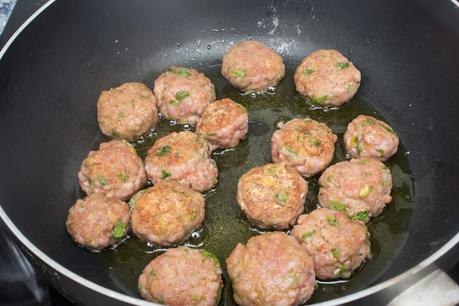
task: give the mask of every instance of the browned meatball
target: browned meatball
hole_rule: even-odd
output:
[[[396,153],[399,143],[399,139],[392,128],[387,124],[370,116],[358,115],[348,126],[345,134],[344,135],[344,142],[347,152],[354,158],[373,158],[382,161],[386,160]]]
[[[189,236],[193,230],[200,226],[204,218],[204,209],[205,201],[203,196],[199,193],[188,187],[174,181],[168,182],[164,181],[158,183],[137,197],[132,211],[132,227],[133,231],[137,236],[146,241],[166,246],[170,246],[183,240]]]
[[[305,248],[309,255],[313,257],[315,272],[316,276],[320,279],[329,279],[346,278],[350,277],[353,271],[357,269],[370,254],[370,249],[369,234],[365,225],[363,222],[349,219],[348,216],[341,212],[324,208],[320,208],[315,210],[308,214],[301,215],[298,220],[298,224],[294,228],[291,233]]]
[[[295,239],[282,232],[271,232],[250,238],[246,245],[238,244],[226,261],[229,275],[232,282],[235,300],[239,305],[248,306],[283,305],[283,306],[298,305],[307,301],[313,293],[315,285],[315,279],[313,263],[311,258],[305,250]]]
[[[155,183],[164,180],[174,180],[201,192],[211,189],[217,182],[218,170],[216,166],[215,161],[210,158],[210,148],[208,142],[203,138],[191,132],[185,131],[178,133],[172,133],[157,140],[149,151],[145,161],[145,167],[149,177]]]
[[[278,163],[282,162],[296,169],[303,176],[308,177],[324,170],[330,163],[333,157],[337,136],[333,134],[330,128],[324,124],[311,119],[293,119],[283,125],[281,129],[277,130],[272,137],[272,158],[274,162]]]
[[[215,100],[215,93],[214,86],[208,78],[203,74],[194,69],[181,67],[177,67],[173,66],[167,71],[160,75],[154,82],[154,92],[158,100],[158,105],[161,112],[167,119],[174,119],[181,123],[187,123],[195,125],[200,117],[205,107],[211,102]]]
[[[135,150],[129,143],[123,141],[113,140],[106,143],[102,143],[97,151],[91,151],[83,162],[78,175],[80,186],[87,194],[98,193],[103,193],[110,197],[115,197],[121,199],[127,199],[144,185],[146,181],[146,175],[142,161],[138,156]]]
[[[248,129],[248,115],[246,109],[241,105],[228,98],[226,98],[210,104],[205,108],[196,128],[196,133],[207,139],[211,145],[212,149],[221,148],[232,148],[238,145],[241,139],[246,136]]]
[[[352,218],[366,222],[372,217],[378,216],[392,199],[390,195],[392,187],[392,179],[390,171],[384,164],[376,160],[366,159],[352,159],[354,160],[341,162],[333,165],[324,171],[319,181],[320,187],[318,198],[321,206],[345,212]]]
[[[91,194],[83,199],[79,199],[70,209],[68,215],[66,225],[68,232],[77,243],[92,250],[99,250],[111,245],[113,245],[126,235],[129,228],[130,212],[127,204],[117,199],[108,197],[103,194]]]
[[[192,249],[183,247],[168,249],[165,253],[157,257],[146,266],[139,278],[138,285],[139,292],[144,299],[155,302],[171,306],[193,305],[202,306],[214,306],[218,303],[222,286],[221,273],[222,273],[218,259],[211,253],[205,250]]]
[[[356,93],[360,85],[361,77],[360,71],[345,57],[339,52],[335,50],[318,50],[308,55],[297,68],[295,72],[294,79],[297,91],[301,94],[309,98],[311,103],[319,105],[337,107],[349,101]]]
[[[98,120],[100,128],[105,135],[120,139],[133,140],[144,134],[155,125],[158,119],[158,113],[156,103],[156,99],[152,92],[148,87],[141,83],[133,82],[123,84],[120,86],[106,91],[102,91],[97,104],[97,110]]]
[[[239,178],[237,197],[237,201],[242,210],[253,223],[262,228],[285,229],[294,224],[297,218],[304,210],[304,202],[308,187],[307,182],[294,170],[282,164],[269,164],[259,167],[253,168]]]
[[[245,41],[236,45],[224,55],[221,73],[235,87],[247,91],[257,91],[264,90],[271,86],[275,86],[283,77],[285,73],[285,69],[282,57],[272,49],[257,41]]]

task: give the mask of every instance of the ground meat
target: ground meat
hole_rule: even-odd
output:
[[[285,73],[285,69],[282,57],[272,49],[257,41],[245,41],[236,45],[224,55],[221,73],[235,87],[247,91],[257,91],[264,90],[271,86],[275,86],[283,77]]]
[[[333,134],[330,128],[324,124],[311,119],[293,119],[285,124],[272,135],[272,158],[274,162],[279,163],[281,162],[293,167],[303,176],[308,177],[324,170],[330,163],[333,157],[337,136]]]
[[[237,201],[242,210],[253,223],[261,228],[285,229],[294,224],[297,218],[304,210],[304,202],[308,187],[307,182],[293,169],[282,164],[269,164],[259,167],[253,168],[239,178],[237,197]]]
[[[315,288],[315,279],[313,263],[311,258],[305,250],[295,239],[282,232],[271,232],[250,238],[246,245],[238,244],[226,261],[229,275],[232,282],[235,300],[239,305],[248,306],[283,305],[281,306],[300,305],[310,298]]]
[[[91,151],[83,162],[78,175],[80,186],[87,194],[98,193],[103,193],[110,197],[115,197],[121,199],[127,199],[144,185],[146,181],[146,175],[142,161],[138,156],[134,148],[127,142],[115,140],[106,143],[102,143],[97,151]]]
[[[295,72],[294,79],[297,91],[301,94],[309,98],[311,103],[319,105],[337,107],[349,101],[356,93],[360,85],[361,77],[360,71],[345,57],[339,52],[335,50],[318,50],[308,55],[297,68]]]
[[[378,216],[386,205],[392,200],[390,194],[392,187],[392,179],[390,171],[384,164],[376,160],[368,159],[352,159],[354,160],[341,162],[333,165],[324,171],[319,181],[320,187],[318,198],[321,206],[345,212],[352,218],[366,222],[372,217]]]
[[[98,193],[89,195],[83,199],[79,199],[70,209],[68,215],[66,225],[68,233],[71,235],[75,242],[92,250],[99,250],[116,243],[125,236],[129,228],[130,212],[127,204],[117,199],[108,197],[103,194]]]
[[[212,146],[212,149],[221,148],[232,148],[238,145],[240,140],[247,134],[248,128],[248,115],[246,109],[241,105],[228,98],[226,98],[210,104],[205,108],[196,128],[196,133],[206,138]]]
[[[203,196],[194,190],[179,183],[173,181],[169,182],[163,181],[153,186],[136,198],[134,206],[132,208],[132,228],[134,233],[140,238],[146,241],[166,246],[178,243],[188,237],[194,229],[200,226],[204,218],[204,212],[205,201]]]
[[[146,266],[139,278],[138,287],[140,293],[142,297],[150,301],[172,306],[192,305],[201,306],[213,306],[218,304],[222,287],[221,273],[222,273],[218,259],[211,253],[205,250],[192,249],[183,247],[168,249],[165,253],[157,257]]]
[[[370,116],[358,115],[348,126],[345,134],[344,135],[344,142],[347,152],[354,158],[373,158],[382,161],[386,160],[396,153],[399,143],[399,139],[392,128],[387,124]]]
[[[195,125],[199,119],[204,109],[207,105],[215,100],[216,96],[214,86],[208,78],[203,74],[194,69],[173,66],[167,71],[160,75],[154,82],[154,92],[158,100],[158,105],[161,112],[167,119],[174,119],[181,123],[187,123]]]
[[[320,279],[330,279],[347,278],[351,276],[352,272],[358,268],[366,258],[370,256],[370,249],[369,234],[364,223],[360,221],[352,220],[345,214],[339,211],[332,210],[325,208],[319,208],[308,214],[301,215],[298,220],[298,224],[294,228],[291,233],[305,248],[309,255],[313,258],[316,277]]]
[[[120,139],[133,140],[144,134],[154,127],[158,119],[158,113],[156,103],[156,99],[152,92],[148,87],[141,83],[132,82],[123,84],[116,88],[111,89],[107,91],[102,91],[97,104],[97,110],[98,120],[100,128],[105,135]]]
[[[145,161],[145,167],[149,177],[155,184],[162,180],[172,180],[177,181],[200,192],[208,190],[217,183],[218,170],[216,166],[215,161],[210,158],[210,147],[207,141],[194,133],[187,131],[178,133],[172,133],[157,140],[149,151]]]

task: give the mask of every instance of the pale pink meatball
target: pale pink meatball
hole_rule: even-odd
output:
[[[354,219],[368,222],[370,217],[378,216],[383,210],[386,205],[391,201],[392,177],[389,169],[384,164],[379,161],[370,159],[353,159],[335,164],[325,170],[319,180],[320,187],[318,198],[321,206],[345,212]]]
[[[186,186],[173,181],[170,182],[164,181],[155,185],[136,197],[134,206],[132,208],[132,228],[134,233],[140,238],[146,241],[162,245],[167,246],[177,243],[187,238],[193,230],[200,226],[204,218],[205,211],[204,210],[205,201],[203,195]]]
[[[247,91],[259,91],[264,90],[271,86],[275,86],[283,77],[285,73],[285,68],[282,57],[272,49],[257,41],[245,41],[236,45],[225,54],[223,58],[221,74],[235,87]]]
[[[275,305],[290,306],[302,304],[310,298],[315,288],[315,277],[313,263],[311,258],[303,247],[292,237],[282,232],[271,232],[250,238],[246,245],[238,244],[226,261],[229,275],[231,279],[236,303],[242,306],[258,306]]]
[[[130,212],[127,204],[115,198],[110,198],[102,194],[98,193],[89,195],[83,199],[79,199],[70,209],[68,215],[66,223],[67,231],[71,235],[75,242],[92,250],[99,250],[115,244],[127,234],[129,228]]]
[[[78,175],[80,186],[87,194],[98,193],[103,193],[110,197],[122,199],[127,199],[142,187],[146,182],[146,175],[142,161],[132,146],[125,141],[113,140],[106,143],[102,143],[97,151],[91,151],[83,162]]]
[[[133,82],[123,84],[120,86],[106,91],[102,91],[97,103],[97,113],[99,125],[101,130],[105,135],[120,139],[133,140],[144,134],[154,127],[158,119],[158,113],[156,103],[156,99],[152,92],[148,87],[141,83]]]
[[[328,279],[349,278],[354,271],[370,256],[370,248],[369,235],[367,228],[363,222],[350,219],[348,216],[341,212],[324,208],[319,208],[308,214],[301,215],[298,220],[298,224],[292,229],[291,235],[297,239],[313,259],[316,277],[324,280]]]
[[[158,100],[158,105],[161,113],[168,119],[174,119],[181,123],[187,123],[195,125],[199,119],[204,109],[207,105],[215,100],[216,96],[214,86],[208,78],[203,74],[194,69],[173,66],[167,71],[161,74],[154,82],[154,93]]]
[[[196,133],[207,139],[211,145],[212,149],[221,148],[232,148],[238,145],[240,140],[246,136],[248,129],[248,114],[245,108],[241,105],[228,98],[227,98],[210,103],[204,110],[202,116],[198,122],[196,129]]]
[[[145,161],[145,167],[149,177],[155,184],[163,180],[174,180],[201,192],[209,190],[217,183],[218,171],[215,161],[210,158],[210,147],[207,141],[194,133],[187,131],[177,133],[172,133],[157,140],[149,151]]]
[[[297,218],[304,210],[304,202],[308,189],[307,182],[293,169],[282,164],[267,164],[263,166],[253,168],[240,177],[238,185],[237,196],[237,201],[242,210],[253,223],[261,228],[287,229],[289,226],[294,224]]]
[[[146,300],[170,306],[194,305],[199,306],[214,306],[218,304],[222,287],[221,268],[218,259],[211,253],[205,250],[201,250],[182,247],[169,249],[165,253],[152,260],[145,268],[139,278],[138,283],[138,288],[141,296]]]
[[[335,50],[318,50],[308,55],[297,68],[295,72],[294,79],[297,91],[301,94],[309,98],[310,102],[317,105],[337,107],[349,101],[356,93],[360,85],[361,77],[360,71],[345,57],[339,52]]]
[[[322,171],[329,165],[333,158],[337,137],[326,124],[310,119],[293,119],[283,125],[281,129],[277,130],[272,137],[272,146],[271,150],[272,156],[272,160],[276,163],[284,163],[296,169],[303,176],[308,177],[316,174]]]
[[[358,115],[348,126],[344,136],[344,142],[346,150],[352,158],[373,158],[384,162],[396,153],[399,143],[399,139],[392,128],[387,124],[370,116]]]

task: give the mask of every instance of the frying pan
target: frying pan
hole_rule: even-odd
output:
[[[48,2],[21,27],[0,53],[0,135],[2,142],[0,157],[0,216],[17,239],[28,256],[41,270],[53,285],[78,304],[107,305],[144,304],[99,260],[100,256],[76,247],[66,234],[64,224],[68,208],[81,195],[75,175],[86,153],[102,141],[95,118],[95,102],[100,91],[128,81],[139,80],[149,85],[158,74],[172,64],[191,66],[206,71],[209,66],[217,71],[223,55],[234,42],[253,38],[264,42],[281,53],[288,68],[292,70],[307,53],[320,48],[334,48],[346,54],[362,70],[363,82],[356,99],[365,100],[396,129],[404,145],[402,155],[407,159],[413,180],[413,196],[404,228],[386,228],[400,233],[399,245],[376,271],[360,271],[368,280],[311,302],[323,302],[328,305],[341,304],[367,296],[397,283],[426,266],[435,262],[458,242],[458,223],[459,139],[456,134],[459,129],[459,10],[454,1],[398,0],[376,1],[361,0],[349,1],[269,1],[253,0],[211,1],[207,0],[185,1],[120,1],[69,0]],[[396,216],[407,212],[394,207],[391,214]],[[231,305],[230,294],[220,304]],[[217,93],[220,98],[225,90],[217,85]],[[133,270],[125,273],[135,275],[141,271]]]

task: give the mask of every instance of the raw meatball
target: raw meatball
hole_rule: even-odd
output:
[[[157,140],[153,146],[149,151],[145,161],[145,167],[149,177],[155,184],[162,180],[174,180],[201,192],[211,189],[217,182],[218,171],[215,161],[210,158],[210,147],[207,141],[194,133],[185,130],[184,132],[172,133]]]
[[[275,86],[283,77],[285,73],[285,69],[282,57],[272,49],[257,41],[245,41],[236,45],[224,55],[221,73],[234,87],[247,91],[259,91],[264,90],[271,86]]]
[[[325,170],[319,180],[320,188],[318,198],[321,206],[345,212],[354,219],[368,222],[370,217],[374,217],[379,215],[387,204],[391,201],[392,177],[389,169],[382,163],[376,160],[366,159],[353,159],[335,164]]]
[[[203,74],[194,69],[173,66],[167,71],[160,75],[154,82],[154,92],[158,100],[158,105],[161,112],[167,119],[175,119],[181,123],[187,123],[195,125],[200,117],[205,107],[216,98],[214,86],[208,78]]]
[[[138,156],[134,148],[128,143],[124,141],[112,140],[113,141],[101,144],[98,151],[91,151],[83,162],[78,175],[80,186],[87,194],[98,193],[103,193],[110,197],[114,197],[120,199],[127,199],[144,185],[146,181],[146,175],[142,161]]]
[[[345,134],[344,135],[344,142],[347,152],[354,158],[373,158],[381,161],[385,161],[397,152],[399,141],[398,137],[390,126],[384,122],[376,119],[370,116],[358,115],[348,126]]]
[[[232,148],[238,145],[240,140],[247,134],[248,128],[248,115],[246,109],[241,105],[228,98],[226,98],[210,104],[206,107],[197,125],[196,133],[206,138],[212,146],[212,149],[221,148]]]
[[[70,209],[68,215],[66,225],[68,232],[77,243],[92,250],[99,250],[108,246],[113,245],[126,235],[129,228],[130,212],[127,204],[117,199],[108,197],[103,194],[91,194],[83,199],[79,199]]]
[[[360,85],[361,77],[360,71],[345,57],[339,52],[335,50],[318,50],[308,55],[297,68],[295,72],[294,79],[297,91],[301,94],[309,98],[311,103],[324,106],[338,107],[347,102],[355,95]]]
[[[97,104],[97,110],[98,120],[100,128],[105,135],[120,139],[133,140],[146,133],[150,128],[154,127],[158,120],[158,113],[156,103],[156,99],[152,92],[148,87],[141,83],[131,82],[133,83],[126,83],[116,88],[111,89],[108,91],[102,91]]]
[[[226,261],[229,275],[233,284],[234,298],[239,305],[248,306],[282,305],[283,306],[298,305],[307,301],[313,293],[315,285],[315,279],[313,263],[311,258],[305,250],[295,239],[282,232],[271,232],[250,238],[246,245],[238,244]]]
[[[347,278],[351,276],[352,272],[358,268],[366,258],[370,256],[370,249],[369,234],[365,225],[363,222],[349,219],[344,213],[326,208],[319,208],[308,214],[301,215],[298,220],[298,224],[294,228],[291,233],[305,248],[309,255],[313,258],[315,273],[319,279],[328,279]]]
[[[304,210],[304,202],[308,187],[307,182],[293,169],[282,164],[269,164],[259,167],[253,168],[239,178],[237,197],[237,201],[242,210],[253,223],[261,228],[287,229],[289,226],[294,224],[297,218]]]
[[[275,163],[284,163],[296,169],[303,176],[308,177],[324,170],[330,163],[333,157],[337,136],[333,134],[330,128],[326,124],[309,119],[293,119],[285,124],[272,135],[272,158]]]
[[[204,209],[205,201],[203,196],[194,190],[179,183],[173,181],[169,182],[164,181],[157,184],[136,198],[132,213],[132,228],[134,233],[140,238],[146,241],[166,246],[170,246],[183,240],[189,236],[193,230],[197,228],[202,222],[204,218]]]
[[[218,259],[211,253],[205,250],[192,249],[183,247],[168,249],[165,253],[157,257],[146,266],[139,278],[138,287],[141,296],[150,301],[171,306],[193,305],[202,306],[213,306],[218,304],[222,287],[221,273],[222,273]]]

